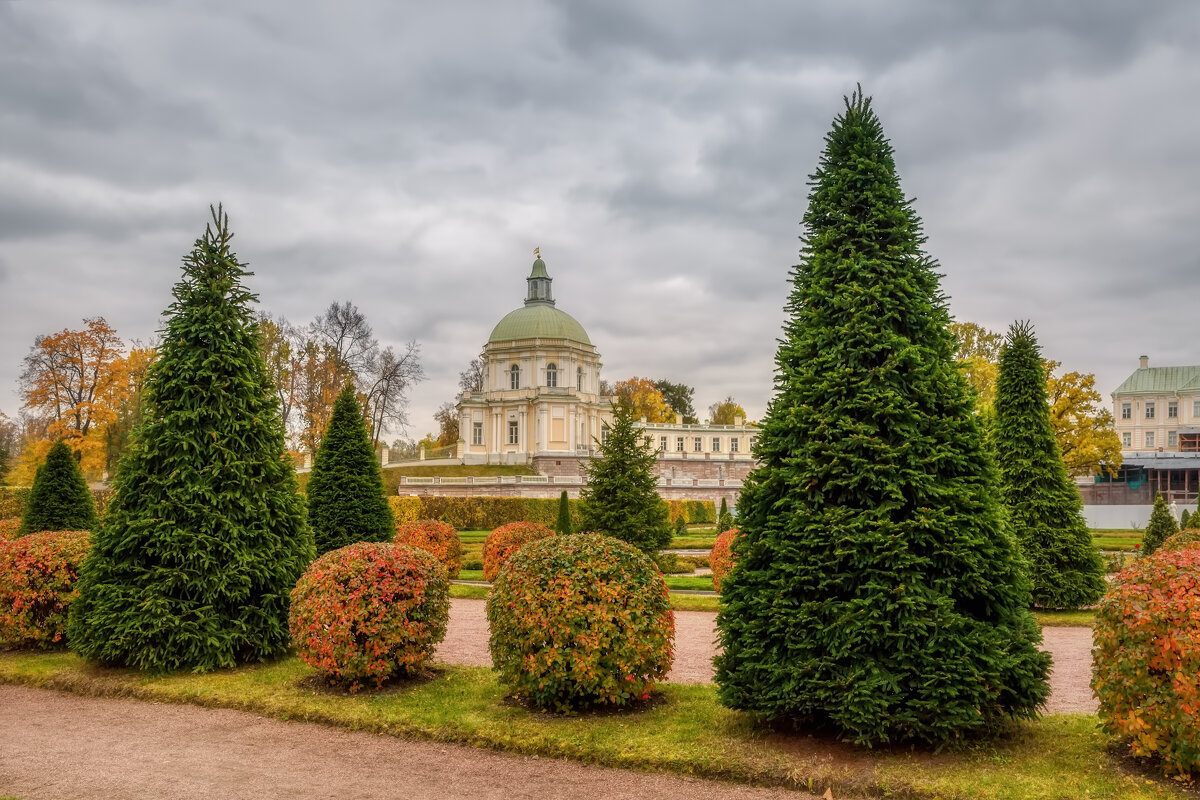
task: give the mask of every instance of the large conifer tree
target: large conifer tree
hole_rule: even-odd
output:
[[[44,463],[37,468],[25,511],[21,517],[20,535],[43,531],[92,530],[97,523],[94,499],[69,445],[60,439],[51,448]]]
[[[220,209],[184,261],[183,278],[175,286],[157,362],[151,367],[143,397],[143,414],[114,480],[114,495],[80,574],[78,599],[71,605],[69,635],[72,648],[88,658],[150,670],[211,669],[283,654],[289,645],[287,616],[290,590],[315,554],[293,470],[286,456],[280,412],[256,340],[251,303],[257,299],[241,283],[248,272],[232,251],[227,217]]]
[[[758,463],[740,497],[735,567],[722,584],[716,681],[724,704],[782,721],[830,727],[860,744],[910,740],[938,743],[979,730],[1005,716],[1032,717],[1048,695],[1049,657],[1035,647],[1040,639],[1013,542],[1003,528],[992,469],[963,375],[957,370],[946,304],[915,213],[901,191],[890,145],[868,100],[858,91],[835,121],[811,184],[801,264],[793,269],[787,319],[776,357],[775,392],[754,447]]]
[[[394,518],[384,494],[381,472],[353,386],[347,385],[336,400],[328,425],[317,450],[307,490],[308,516],[318,555],[357,542],[390,542],[396,532]]]
[[[671,532],[668,522],[668,508],[656,492],[657,479],[653,471],[656,456],[644,443],[640,429],[634,425],[631,410],[619,404],[614,410],[614,423],[599,449],[599,457],[589,462],[587,483],[581,491],[581,531],[600,533],[629,542],[643,551],[651,554],[670,544]]]
[[[1051,423],[1045,369],[1040,349],[1029,323],[1016,323],[1011,326],[1000,354],[991,441],[1000,475],[1001,497],[1008,509],[1010,525],[1026,560],[1032,584],[1032,602],[1037,605],[1052,608],[1073,608],[1096,603],[1106,590],[1105,568],[1082,513],[1081,496],[1067,472]]]

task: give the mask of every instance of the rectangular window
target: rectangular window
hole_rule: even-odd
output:
[[[1145,419],[1155,419],[1155,403],[1152,401],[1147,401],[1145,407]]]
[[[1132,419],[1132,403],[1128,402],[1123,402],[1121,405],[1121,419]]]
[[[472,445],[483,445],[483,422],[473,422],[472,431]]]
[[[1200,400],[1193,400],[1193,407],[1192,412],[1193,418],[1200,418]]]
[[[660,436],[659,451],[662,452],[666,452],[668,447],[668,436]]]
[[[751,436],[749,439],[748,450],[752,453],[755,443],[755,437]]]
[[[1145,433],[1145,446],[1148,448],[1155,448],[1155,432],[1150,431]]]
[[[694,437],[693,448],[695,452],[702,452],[703,448],[702,437]]]
[[[739,437],[731,437],[730,444],[730,452],[735,453],[739,452]]]
[[[718,437],[713,437],[712,442],[712,452],[721,452],[721,439]]]
[[[1178,418],[1178,401],[1172,400],[1168,401],[1167,416],[1170,419]]]
[[[644,447],[649,450],[652,446],[652,436],[644,436]]]
[[[1178,447],[1178,431],[1169,431],[1167,435],[1167,447],[1173,449]]]
[[[1122,446],[1129,449],[1132,445],[1132,436],[1131,432],[1124,432],[1122,435]]]
[[[519,444],[519,423],[515,420],[510,420],[508,423],[508,444],[513,445]]]
[[[684,452],[685,448],[685,441],[684,437],[676,437],[676,452]]]

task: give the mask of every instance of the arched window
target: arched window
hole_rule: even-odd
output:
[[[553,363],[548,363],[546,369],[546,383],[547,387],[557,387],[557,366]]]
[[[520,389],[520,368],[518,364],[512,364],[510,368],[510,389]]]

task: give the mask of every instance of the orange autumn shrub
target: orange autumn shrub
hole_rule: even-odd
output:
[[[520,548],[497,576],[486,606],[491,631],[489,649],[501,683],[513,694],[544,710],[566,711],[596,705],[623,706],[648,696],[655,683],[665,678],[673,659],[674,620],[665,579],[647,555],[625,542],[592,533],[537,539]]]
[[[461,541],[455,528],[446,523],[427,519],[400,524],[393,542],[418,548],[432,553],[446,568],[450,579],[457,578],[461,569],[462,549]]]
[[[1167,538],[1160,546],[1159,550],[1174,550],[1200,547],[1200,529],[1190,528],[1181,531]]]
[[[537,523],[517,522],[500,526],[491,532],[486,538],[483,549],[483,576],[486,581],[494,581],[500,569],[521,546],[528,542],[555,535],[553,529]]]
[[[21,538],[0,540],[0,642],[22,647],[50,648],[64,646],[69,606],[77,595],[75,586],[79,571],[89,546],[89,533],[85,531],[46,531],[27,535]]]
[[[1200,547],[1170,550],[1161,549],[1120,572],[1098,607],[1094,635],[1092,686],[1100,703],[1099,713],[1105,730],[1128,740],[1134,756],[1158,758],[1166,774],[1200,774],[1200,650]]]
[[[739,534],[739,528],[732,528],[718,535],[715,540],[709,555],[709,565],[711,569],[714,589],[719,593],[721,582],[733,567],[732,543]]]
[[[368,681],[377,688],[385,681],[397,675],[410,675],[419,670],[445,635],[449,611],[449,583],[445,567],[429,552],[404,545],[362,542],[331,551],[317,559],[303,574],[292,593],[289,615],[289,631],[300,658],[333,683],[344,685],[355,691]]]
[[[16,538],[20,525],[20,517],[5,519],[0,519],[0,540],[11,539]]]

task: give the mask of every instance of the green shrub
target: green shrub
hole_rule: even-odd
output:
[[[565,488],[560,494],[558,513],[554,527],[554,532],[558,535],[570,535],[572,530],[569,497]]]
[[[1191,516],[1188,510],[1184,509],[1181,513],[1179,521],[1179,526],[1181,530],[1186,529],[1190,527],[1190,520]]]
[[[59,440],[51,448],[44,463],[38,466],[33,484],[21,522],[21,534],[43,531],[92,530],[98,522],[92,495],[70,447],[65,441]]]
[[[1166,540],[1179,531],[1178,525],[1175,519],[1171,514],[1162,496],[1156,495],[1153,509],[1142,539],[1141,555],[1146,556],[1153,554],[1162,544]]]
[[[1105,567],[1106,574],[1113,574],[1119,572],[1127,566],[1131,559],[1131,554],[1125,553],[1107,553],[1102,555]]]
[[[333,683],[348,686],[352,692],[368,681],[377,688],[389,678],[417,673],[445,636],[449,613],[449,580],[444,566],[428,551],[402,545],[364,542],[343,547],[318,558],[301,577],[291,595],[289,627],[299,657]]]
[[[733,526],[733,519],[728,507],[726,499],[722,498],[719,511],[717,515],[716,532],[718,535],[730,530]]]
[[[85,531],[34,532],[17,539],[0,540],[0,641],[23,647],[51,648],[65,646],[69,607],[77,595],[76,582],[81,564],[89,548],[89,533]]]
[[[739,533],[739,528],[730,528],[717,536],[709,553],[709,565],[711,569],[714,591],[721,592],[721,583],[731,570],[734,562],[733,544]]]
[[[1139,560],[1117,577],[1097,610],[1094,638],[1092,686],[1100,703],[1099,712],[1105,731],[1129,739],[1132,755],[1158,758],[1166,774],[1200,773],[1200,631],[1200,547],[1173,550],[1164,550]]]
[[[591,533],[537,540],[521,548],[498,575],[486,607],[491,630],[489,647],[503,686],[543,710],[568,711],[593,705],[621,706],[648,697],[655,683],[666,678],[673,656],[674,621],[665,580],[647,556],[628,543]]]
[[[666,574],[677,574],[693,571],[691,567],[681,563],[679,555],[674,553],[662,552],[657,552],[651,558],[660,571]]]
[[[1168,537],[1159,547],[1159,551],[1166,551],[1200,547],[1200,529],[1187,529]]]
[[[417,496],[395,496],[387,498],[397,525],[421,519],[432,519],[445,522],[460,530],[492,530],[503,525],[515,522],[532,522],[553,527],[558,517],[560,500],[556,499],[481,496],[473,497],[447,497],[421,495]],[[579,500],[568,500],[572,529],[579,528]]]
[[[526,543],[555,535],[555,531],[539,523],[517,522],[500,526],[491,532],[486,538],[483,549],[483,572],[485,581],[494,581],[501,568],[509,559],[516,552]]]
[[[396,543],[410,546],[430,552],[441,562],[446,569],[450,579],[456,579],[461,569],[462,549],[461,541],[456,530],[449,524],[430,519],[425,519],[399,525],[394,539]]]
[[[683,537],[687,536],[688,530],[687,525],[682,516],[680,516],[675,518],[674,529],[674,537]]]

